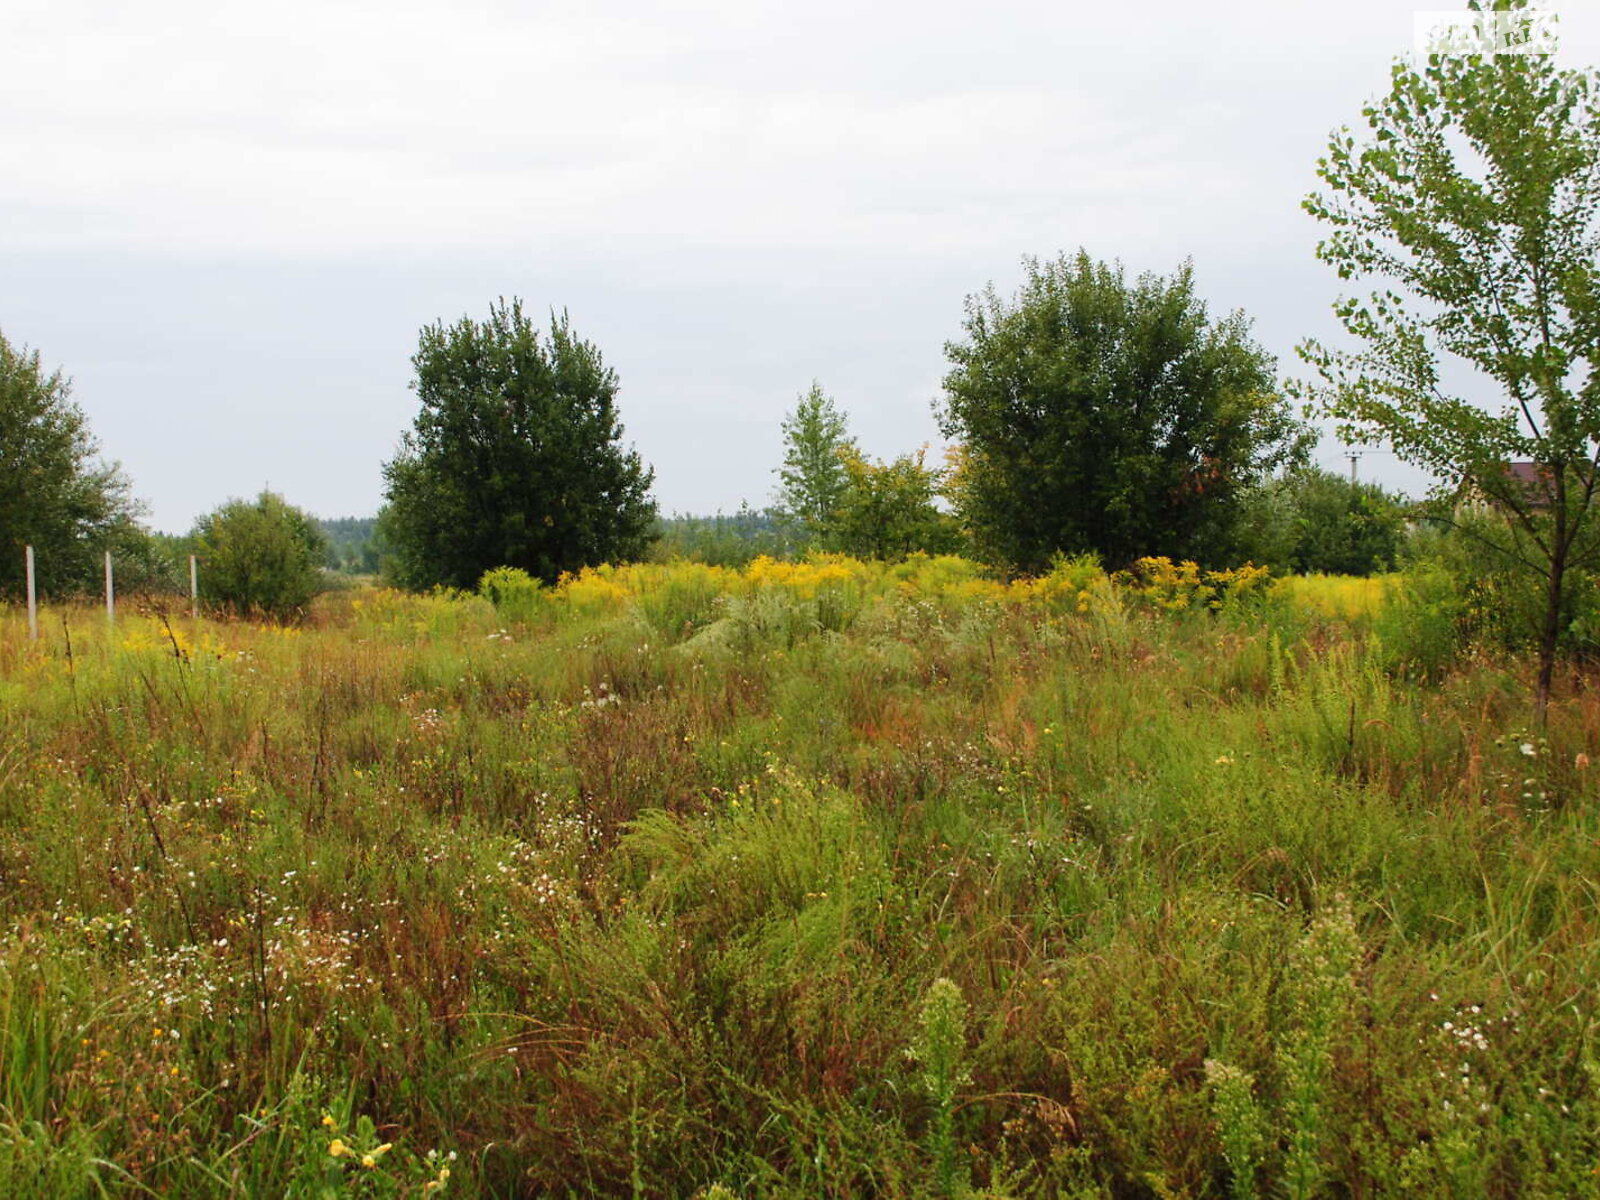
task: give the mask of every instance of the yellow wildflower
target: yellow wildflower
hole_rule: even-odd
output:
[[[423,1189],[424,1194],[444,1188],[450,1174],[449,1166],[442,1166],[439,1171],[437,1178],[425,1183]]]

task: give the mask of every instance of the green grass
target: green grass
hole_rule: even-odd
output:
[[[393,1195],[896,1196],[1591,1195],[1600,1161],[1596,782],[1600,705],[1583,675],[1567,679],[1543,734],[1530,734],[1524,664],[1469,656],[1424,674],[1407,670],[1396,620],[1297,600],[1291,588],[1215,611],[1150,604],[1069,563],[1055,583],[999,586],[952,559],[888,569],[832,562],[620,569],[536,593],[502,580],[512,612],[478,598],[339,592],[297,630],[128,615],[112,632],[93,608],[50,610],[38,645],[15,610],[0,614],[0,1193],[20,1196]]]

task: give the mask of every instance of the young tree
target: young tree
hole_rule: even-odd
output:
[[[485,571],[497,566],[517,567],[548,582],[585,566],[640,556],[653,536],[656,511],[648,492],[654,475],[633,451],[625,450],[615,404],[617,379],[593,345],[575,337],[565,316],[552,319],[544,341],[515,301],[497,303],[482,324],[467,317],[448,327],[439,322],[422,330],[414,364],[420,410],[396,457],[384,466],[387,502],[378,527],[390,551],[389,570],[402,585],[473,587]]]
[[[98,447],[81,409],[70,399],[70,382],[58,372],[44,373],[38,352],[14,348],[0,333],[0,592],[18,592],[24,584],[24,546],[35,546],[37,583],[43,592],[86,590],[96,586],[103,552],[142,551],[145,537],[137,522],[138,507],[131,498],[129,485],[118,466],[98,460]]]
[[[781,424],[786,450],[780,473],[779,506],[799,522],[813,543],[825,541],[847,484],[843,455],[855,451],[856,442],[848,433],[847,419],[816,381],[807,392],[800,396],[795,407]]]
[[[1302,451],[1303,432],[1276,391],[1273,359],[1248,338],[1248,321],[1239,313],[1214,323],[1194,293],[1192,270],[1186,263],[1169,279],[1147,273],[1129,285],[1119,264],[1096,263],[1083,252],[1049,262],[1026,260],[1026,282],[1012,303],[990,289],[967,300],[966,340],[946,345],[951,363],[940,426],[963,446],[955,496],[981,553],[1016,571],[1043,571],[1057,553],[1097,552],[1114,567],[1146,554],[1211,560],[1225,554],[1241,492]]]
[[[1440,499],[1466,486],[1504,516],[1505,534],[1489,540],[1494,554],[1521,567],[1542,588],[1536,710],[1544,719],[1574,568],[1583,567],[1600,458],[1600,179],[1600,122],[1594,73],[1562,69],[1547,55],[1512,52],[1430,55],[1425,66],[1396,62],[1389,93],[1362,110],[1370,135],[1362,144],[1347,130],[1335,131],[1318,173],[1328,187],[1305,201],[1307,210],[1333,227],[1317,252],[1344,279],[1374,278],[1392,283],[1364,299],[1342,298],[1335,311],[1361,349],[1348,352],[1309,342],[1300,351],[1323,378],[1311,391],[1352,440],[1390,444],[1398,456],[1441,477]],[[1530,38],[1536,29],[1523,3],[1502,3],[1472,8]],[[1516,459],[1536,463],[1533,482],[1508,467]],[[1479,399],[1490,389],[1500,395],[1497,403]]]
[[[317,520],[270,491],[263,491],[254,502],[235,498],[197,520],[192,535],[194,550],[200,561],[202,592],[208,603],[282,620],[303,610],[320,586],[319,566],[324,560],[328,544]]]
[[[890,462],[872,462],[852,446],[839,452],[846,482],[830,523],[827,546],[859,557],[895,561],[917,552],[952,553],[960,543],[960,532],[954,520],[934,504],[942,482],[942,472],[924,465],[925,451],[903,455]]]

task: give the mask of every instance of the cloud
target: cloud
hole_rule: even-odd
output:
[[[387,3],[290,0],[274,5],[12,0],[0,53],[0,325],[66,366],[109,452],[125,459],[165,526],[268,480],[314,510],[369,511],[377,504],[377,467],[410,414],[406,359],[421,323],[483,310],[500,293],[565,308],[623,374],[623,413],[669,508],[708,509],[766,497],[782,411],[814,376],[837,393],[873,453],[896,454],[930,436],[944,341],[959,332],[962,297],[991,281],[1009,292],[1020,256],[1076,249],[1165,272],[1190,255],[1212,307],[1256,313],[1261,340],[1285,359],[1299,336],[1327,331],[1337,283],[1310,255],[1318,230],[1298,209],[1331,126],[1354,121],[1410,41],[1410,13],[1382,0],[1345,4],[1125,5],[779,2]],[[1571,13],[1563,35],[1573,62],[1600,57],[1593,22]]]
[[[960,238],[977,213],[1052,200],[1067,212],[1080,200],[1137,214],[1143,199],[1179,189],[1201,199],[1225,194],[1241,174],[1222,150],[1238,145],[1228,94],[1215,85],[1248,60],[1281,61],[1283,21],[1222,20],[1217,10],[1166,9],[1147,25],[1109,8],[1047,12],[1033,5],[980,10],[952,3],[862,10],[840,4],[446,6],[289,3],[273,7],[177,3],[156,10],[81,3],[28,5],[0,57],[0,110],[13,160],[30,164],[0,181],[0,251],[97,245],[178,253],[383,253],[474,248],[496,238],[525,246],[587,238],[757,247],[779,237],[801,246],[865,246],[887,236]]]

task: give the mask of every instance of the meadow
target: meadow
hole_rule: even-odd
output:
[[[1002,585],[959,558],[915,559],[895,567],[825,557],[735,570],[685,563],[594,569],[550,589],[498,571],[479,594],[326,593],[302,625],[283,627],[125,608],[113,628],[94,606],[47,608],[37,643],[14,607],[0,619],[0,1196],[605,1196],[764,1197],[1570,1196],[1600,1193],[1600,927],[1596,914],[1600,697],[1579,667],[1563,676],[1545,728],[1532,728],[1528,664],[1468,649],[1417,657],[1419,618],[1385,581],[1269,579],[1158,563],[1116,581],[1078,561],[1038,580]]]

